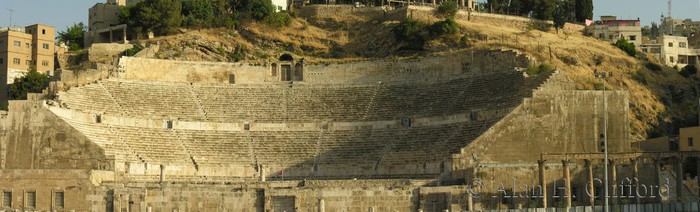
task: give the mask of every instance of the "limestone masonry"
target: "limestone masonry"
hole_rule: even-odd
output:
[[[3,209],[74,211],[369,211],[454,211],[546,206],[559,204],[590,205],[593,199],[584,198],[587,191],[599,192],[601,184],[587,185],[589,176],[597,177],[602,165],[599,142],[603,127],[602,92],[574,90],[570,81],[557,71],[528,77],[523,70],[536,62],[512,50],[480,50],[414,58],[336,63],[312,63],[289,53],[280,55],[277,59],[260,64],[188,62],[126,57],[120,59],[115,73],[110,77],[90,74],[90,83],[75,82],[76,86],[62,85],[57,95],[31,94],[28,100],[9,101],[9,111],[0,118],[0,188],[3,192]],[[628,93],[610,90],[606,95],[610,149],[619,179],[638,177],[638,182],[657,186],[666,172],[657,169],[671,163],[658,154],[630,154],[628,108]],[[523,192],[522,185],[537,185],[543,197],[507,198],[507,192]],[[569,193],[569,198],[556,197],[552,191]],[[658,198],[646,198],[639,202],[659,202]],[[680,182],[672,177],[670,183]]]

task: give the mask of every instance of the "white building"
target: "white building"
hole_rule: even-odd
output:
[[[700,55],[700,49],[691,48],[688,42],[688,37],[679,36],[663,35],[658,38],[658,42],[661,46],[661,51],[660,58],[666,65],[671,66],[678,66],[678,68],[682,68],[689,64],[699,66],[698,58]]]

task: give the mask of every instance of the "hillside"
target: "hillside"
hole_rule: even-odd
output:
[[[584,36],[577,30],[581,26],[570,25],[568,29],[557,32],[552,29],[545,32],[533,29],[530,22],[483,16],[472,16],[469,20],[464,13],[455,18],[462,31],[456,35],[441,37],[427,42],[423,51],[401,49],[406,44],[395,40],[391,30],[401,19],[390,13],[382,18],[369,18],[364,16],[348,14],[337,16],[295,18],[289,27],[275,28],[256,22],[243,22],[238,32],[221,29],[184,30],[179,34],[143,41],[140,45],[151,46],[151,57],[181,60],[206,61],[263,61],[285,51],[304,56],[309,62],[337,62],[389,57],[403,57],[466,49],[494,49],[505,48],[518,50],[541,62],[551,64],[562,71],[577,84],[577,89],[601,89],[602,83],[593,76],[594,70],[611,71],[615,75],[605,83],[609,90],[626,90],[630,92],[630,117],[633,140],[641,140],[650,137],[677,133],[678,128],[697,125],[697,100],[698,94],[697,77],[685,78],[669,67],[659,68],[645,56],[631,57],[609,43]],[[430,16],[431,12],[423,7],[407,13],[424,22],[431,23],[441,19]]]

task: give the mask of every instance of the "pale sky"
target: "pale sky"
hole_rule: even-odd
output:
[[[13,9],[12,22],[12,26],[24,26],[39,23],[55,26],[58,31],[62,31],[74,23],[82,22],[87,24],[87,15],[88,8],[99,2],[104,2],[107,0],[0,0],[0,27],[7,27],[10,23],[10,13],[9,9]],[[599,15],[614,15],[624,19],[635,19],[639,17],[644,25],[648,25],[653,21],[658,22],[661,14],[667,15],[667,0],[594,0],[594,19],[599,19]],[[700,0],[673,0],[673,14],[674,18],[691,18],[694,20],[700,20]]]

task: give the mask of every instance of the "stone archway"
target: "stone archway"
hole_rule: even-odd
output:
[[[287,53],[283,54],[279,57],[280,62],[281,61],[293,61],[294,59],[292,55]]]

